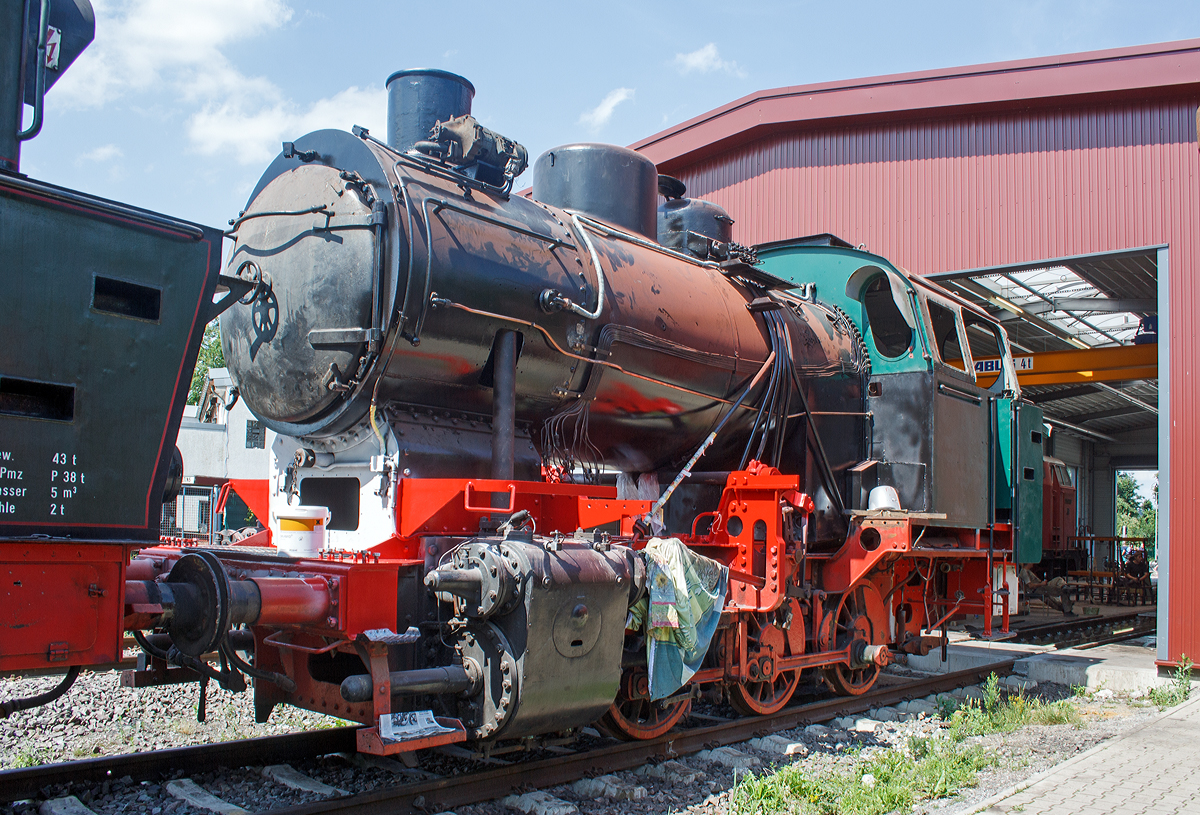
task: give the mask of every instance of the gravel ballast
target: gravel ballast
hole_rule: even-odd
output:
[[[939,700],[931,697],[849,718],[795,729],[635,771],[613,773],[593,782],[564,785],[543,791],[557,801],[586,815],[715,815],[729,811],[729,791],[738,777],[798,762],[808,775],[847,769],[876,753],[906,745],[911,736],[929,737],[945,726],[935,713]],[[117,673],[83,674],[68,696],[45,707],[0,720],[0,763],[4,768],[285,733],[344,724],[342,720],[280,706],[267,724],[254,724],[251,693],[231,694],[209,685],[207,723],[195,722],[196,684],[137,690],[121,688]],[[981,801],[1147,719],[1158,711],[1143,700],[1120,697],[1107,692],[1073,700],[1081,715],[1082,725],[1027,726],[1013,732],[967,739],[996,756],[997,764],[981,773],[976,787],[963,790],[957,798],[922,803],[913,812],[961,815]],[[150,815],[198,815],[202,812],[170,794],[166,777],[156,784],[117,779],[89,787],[45,789],[46,798],[75,795],[99,815],[140,812]],[[211,794],[252,812],[320,800],[315,794],[289,788],[264,776],[262,767],[196,773],[190,778]],[[332,755],[296,764],[294,768],[319,782],[354,794],[411,780],[368,763]],[[482,765],[434,753],[421,755],[421,769],[444,775],[482,769]],[[56,684],[57,678],[0,680],[0,699],[37,693]],[[510,815],[517,810],[497,801],[455,808],[458,815]],[[1071,696],[1067,688],[1042,684],[1026,693],[1051,702]],[[0,813],[33,813],[38,804],[0,805]],[[978,688],[956,692],[959,697],[979,696]]]

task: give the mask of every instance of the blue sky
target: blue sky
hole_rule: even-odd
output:
[[[22,170],[31,176],[216,226],[235,215],[282,141],[315,129],[360,124],[384,135],[386,78],[395,69],[435,66],[463,74],[477,86],[474,113],[484,124],[526,145],[532,156],[572,140],[627,144],[756,90],[798,84],[1200,37],[1200,4],[1193,2],[838,2],[610,2],[599,4],[512,2],[415,3],[378,0],[93,0],[98,15],[96,41],[48,96],[44,134],[24,147]]]

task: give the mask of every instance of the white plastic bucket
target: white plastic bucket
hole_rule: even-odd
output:
[[[330,517],[330,511],[326,506],[288,506],[275,511],[274,515],[278,525],[278,532],[275,536],[275,543],[280,552],[297,557],[313,557],[326,545],[326,530]]]

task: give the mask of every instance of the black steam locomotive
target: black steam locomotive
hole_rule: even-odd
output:
[[[1040,448],[1040,415],[1020,398],[1003,329],[965,303],[829,236],[755,249],[734,243],[731,219],[631,150],[600,144],[569,144],[538,157],[529,198],[512,191],[529,158],[524,148],[472,118],[470,82],[442,71],[414,70],[390,76],[387,140],[363,131],[319,131],[285,144],[232,224],[220,332],[238,395],[271,432],[268,530],[234,547],[149,546],[136,523],[105,536],[118,542],[55,542],[108,559],[119,616],[94,616],[107,639],[132,630],[152,663],[133,683],[206,677],[236,690],[252,677],[258,718],[285,702],[360,722],[359,749],[384,755],[458,741],[528,737],[595,724],[622,738],[652,738],[676,725],[701,693],[753,714],[781,709],[806,675],[819,676],[838,693],[865,693],[895,652],[922,653],[944,641],[946,621],[966,613],[1006,622],[1017,562],[1041,533],[1021,525],[1042,493],[1020,477]],[[0,408],[0,428],[24,432],[21,460],[69,455],[43,487],[78,469],[70,519],[91,533],[139,502],[105,493],[95,438],[82,431],[83,406],[106,393],[91,387],[59,416]],[[174,357],[137,331],[174,322],[167,305],[207,316],[215,275],[160,267],[159,296],[159,314],[128,313],[139,359],[158,372],[195,357],[198,320]],[[0,521],[6,563],[19,562],[35,533],[72,531],[24,506]],[[160,495],[168,457],[148,443],[123,460],[125,493]],[[164,432],[179,423],[178,384],[137,395],[160,400]],[[44,584],[67,581],[53,549],[25,569]],[[990,350],[1003,362],[994,384],[976,380],[970,360]],[[0,653],[0,668],[38,663],[40,638],[21,653]],[[74,648],[67,639],[62,665],[93,664],[108,652]],[[140,308],[139,289],[115,287],[125,310]],[[19,357],[5,353],[0,374],[14,376]],[[38,607],[28,599],[4,623]],[[96,282],[92,310],[109,290]],[[57,636],[47,617],[37,637]],[[87,601],[67,594],[75,616]]]

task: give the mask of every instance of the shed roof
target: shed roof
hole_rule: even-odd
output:
[[[1099,102],[1167,95],[1200,88],[1200,38],[1173,42],[814,84],[758,91],[630,145],[666,171],[773,133],[794,129],[801,123],[863,122],[884,117],[894,120],[1037,107],[1059,107],[1065,102]]]

